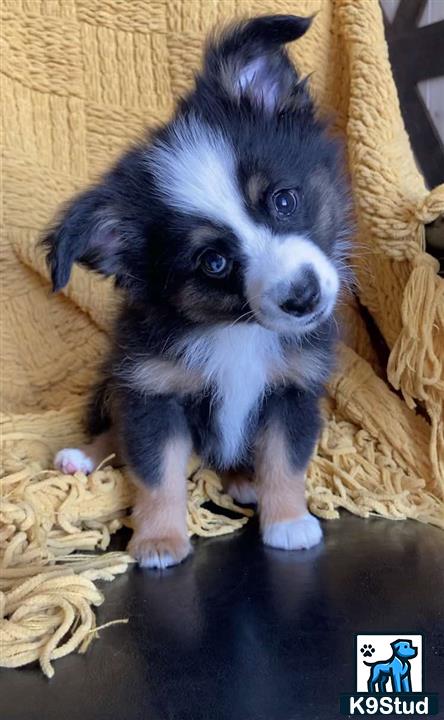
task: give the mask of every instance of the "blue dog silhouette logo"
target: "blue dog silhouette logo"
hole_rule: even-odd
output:
[[[423,671],[424,659],[424,636],[420,633],[356,633],[354,642],[355,668],[355,691],[340,694],[340,713],[350,718],[377,715],[404,717],[419,716],[436,716],[439,712],[439,699],[437,693],[424,690],[424,675]]]
[[[400,638],[390,643],[392,651],[391,657],[386,660],[377,660],[373,661],[363,660],[364,664],[370,668],[368,680],[368,692],[377,693],[384,693],[388,690],[387,686],[389,681],[391,681],[391,692],[412,692],[411,671],[411,665],[410,661],[418,655],[418,648],[413,645],[411,640]],[[375,651],[371,644],[364,644],[361,648],[362,657],[372,657]]]

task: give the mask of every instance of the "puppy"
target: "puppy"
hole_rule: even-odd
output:
[[[107,455],[111,433],[117,438],[122,459],[129,467],[138,490],[133,513],[134,533],[128,549],[142,566],[163,568],[181,562],[191,552],[186,523],[186,467],[193,448],[208,465],[225,475],[228,488],[239,501],[257,500],[264,544],[289,551],[319,544],[322,534],[318,520],[308,513],[304,496],[305,472],[320,429],[319,400],[332,365],[334,308],[343,279],[348,226],[349,192],[342,170],[341,148],[329,138],[324,124],[317,119],[305,80],[301,80],[285,52],[285,44],[302,36],[310,26],[310,18],[279,15],[260,17],[232,26],[207,45],[202,71],[189,95],[180,101],[173,119],[127,152],[98,184],[74,199],[45,239],[55,292],[67,284],[74,261],[116,280],[124,295],[124,306],[115,325],[113,346],[90,405],[88,425],[92,443],[84,448],[60,450],[54,462],[63,472],[90,471]]]

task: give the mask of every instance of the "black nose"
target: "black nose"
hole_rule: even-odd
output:
[[[282,310],[290,314],[297,316],[302,316],[313,312],[318,304],[320,299],[320,286],[316,275],[311,269],[305,271],[297,282],[292,284],[289,294],[285,301],[280,304]]]

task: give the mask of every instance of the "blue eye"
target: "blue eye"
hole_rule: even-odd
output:
[[[297,193],[293,190],[284,189],[275,192],[272,197],[274,207],[277,214],[284,217],[288,217],[294,213],[298,205],[298,198]]]
[[[202,269],[207,275],[215,277],[222,276],[226,274],[228,267],[228,261],[224,256],[212,250],[207,250],[199,257],[199,262]]]

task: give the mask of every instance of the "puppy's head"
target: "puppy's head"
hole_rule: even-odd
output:
[[[316,119],[305,81],[299,78],[285,51],[285,44],[303,35],[310,25],[310,19],[291,16],[259,17],[230,28],[207,46],[202,73],[197,77],[194,91],[181,102],[173,120],[124,156],[100,183],[70,204],[58,224],[46,239],[55,290],[66,285],[75,260],[104,274],[115,274],[118,283],[139,300],[167,305],[191,321],[205,324],[223,321],[257,322],[280,333],[302,335],[318,327],[332,312],[340,285],[348,209],[347,189],[342,176],[340,150],[326,135],[324,126]]]

